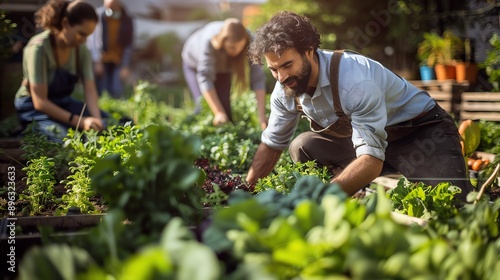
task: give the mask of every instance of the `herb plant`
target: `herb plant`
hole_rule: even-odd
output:
[[[56,182],[54,172],[54,168],[55,164],[53,159],[45,156],[42,156],[37,159],[33,159],[28,162],[27,166],[22,169],[27,173],[26,182],[27,187],[20,196],[21,199],[25,199],[29,201],[29,214],[32,215],[40,214],[46,209],[46,205],[52,204],[55,199],[54,190],[54,186]]]
[[[63,214],[67,212],[70,207],[78,207],[81,213],[92,213],[95,209],[95,205],[91,202],[91,198],[95,196],[95,191],[92,190],[90,176],[89,178],[89,173],[95,162],[91,159],[79,155],[74,161],[70,162],[69,172],[73,173],[66,178],[68,179],[61,181],[67,189],[67,193],[62,196],[61,201],[62,202],[59,207],[59,212]]]
[[[152,125],[145,129],[143,138],[138,142],[135,149],[126,148],[130,155],[127,159],[119,154],[112,154],[98,160],[90,172],[93,189],[100,194],[111,210],[123,212],[125,217],[133,223],[127,230],[128,244],[143,244],[148,241],[156,240],[164,225],[174,216],[178,216],[192,223],[196,221],[201,214],[201,199],[204,195],[202,189],[198,187],[204,180],[203,172],[194,166],[195,159],[199,157],[199,150],[200,140],[193,136],[188,137],[168,127]]]

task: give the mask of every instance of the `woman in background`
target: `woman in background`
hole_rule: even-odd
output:
[[[86,2],[82,1],[51,0],[35,13],[35,24],[45,30],[31,38],[24,49],[23,58],[23,80],[15,98],[15,106],[23,128],[31,123],[35,124],[37,130],[48,136],[49,140],[59,142],[67,135],[68,128],[90,129],[101,131],[106,127],[102,118],[105,113],[100,111],[97,104],[98,96],[95,86],[91,58],[88,50],[85,45],[86,39],[95,29],[98,19],[94,7]],[[86,106],[71,96],[79,79],[82,81]],[[84,107],[83,117],[80,121],[79,117]]]
[[[242,89],[248,86],[248,76],[245,69],[249,63],[247,56],[247,51],[250,41],[250,35],[248,31],[238,19],[230,18],[223,21],[210,22],[192,34],[186,41],[182,50],[183,68],[184,76],[196,104],[196,111],[198,111],[202,96],[205,100],[214,114],[213,124],[217,126],[232,121],[232,115],[230,103],[230,96],[233,74],[235,78],[235,85]],[[262,68],[256,65],[250,65],[250,87],[256,94],[258,115],[262,130],[267,126],[265,102],[265,78]]]

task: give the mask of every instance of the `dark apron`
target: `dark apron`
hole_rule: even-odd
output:
[[[340,61],[344,50],[335,50],[331,58],[330,69],[330,79],[332,95],[333,99],[333,103],[336,115],[338,116],[338,120],[329,126],[325,128],[320,125],[306,115],[302,115],[302,117],[307,118],[310,123],[310,127],[311,131],[319,133],[325,134],[339,138],[344,138],[351,137],[352,133],[352,127],[351,122],[347,115],[343,112],[340,99],[338,88],[339,71]],[[297,110],[302,112],[302,107],[298,98],[295,98]],[[333,83],[334,80],[337,83]]]
[[[67,109],[72,102],[72,98],[70,97],[74,90],[79,79],[80,74],[73,74],[66,70],[61,68],[56,53],[56,46],[54,38],[51,34],[50,36],[51,46],[53,51],[53,55],[57,66],[52,79],[48,86],[48,99],[62,108]],[[49,120],[49,116],[39,111],[35,110],[31,96],[25,96],[15,99],[15,106],[19,117],[23,125],[23,126],[27,123],[34,121]],[[77,73],[79,72],[79,55],[78,48],[76,48],[76,64]],[[25,79],[22,84],[27,90],[29,93],[30,89],[29,81]],[[76,114],[80,114],[80,112],[71,112]]]
[[[351,121],[342,109],[338,88],[339,71],[340,61],[344,50],[335,50],[332,56],[330,66],[330,81],[332,90],[332,94],[335,112],[338,117],[336,122],[325,128],[320,125],[305,115],[301,115],[310,121],[310,127],[311,131],[332,136],[338,138],[346,138],[352,136],[352,126]],[[440,118],[435,118],[443,111],[436,103],[435,107],[427,112],[425,112],[410,120],[406,121],[390,126],[385,127],[387,134],[387,141],[389,142],[401,139],[410,134],[420,127],[440,122]],[[295,100],[297,109],[302,112],[302,107],[297,97]],[[348,51],[351,52],[358,53],[353,51]]]

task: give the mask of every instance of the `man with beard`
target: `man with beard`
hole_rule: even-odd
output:
[[[320,35],[309,19],[291,12],[278,12],[267,23],[257,30],[249,50],[249,56],[253,63],[263,65],[263,57],[277,82],[271,97],[271,111],[268,125],[261,137],[261,141],[246,178],[249,184],[255,184],[259,178],[267,176],[274,168],[283,150],[289,147],[290,156],[294,162],[316,161],[319,166],[327,166],[333,173],[332,183],[337,183],[349,195],[356,193],[381,174],[399,172],[411,181],[434,185],[447,180],[462,190],[459,196],[463,201],[473,188],[467,177],[468,173],[463,159],[458,131],[453,119],[425,92],[415,87],[383,66],[378,62],[356,53],[347,51],[328,51],[319,49]],[[301,115],[309,118],[311,130],[300,134],[291,142],[297,124]]]

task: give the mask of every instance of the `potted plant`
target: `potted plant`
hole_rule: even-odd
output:
[[[472,62],[472,52],[470,39],[465,39],[463,46],[464,46],[463,50],[465,55],[464,57],[464,61],[457,62],[456,67],[456,78],[457,82],[467,81],[471,84],[475,84],[477,76],[477,71],[478,67],[476,63]]]
[[[424,81],[434,80],[435,78],[434,65],[429,65],[428,62],[429,57],[431,53],[430,54],[430,49],[426,48],[419,48],[417,54],[418,60],[420,61],[419,68],[421,80]],[[426,35],[428,34],[424,34],[424,38]]]
[[[434,32],[423,34],[424,40],[419,44],[418,53],[421,57],[428,57],[426,62],[428,66],[434,66],[437,80],[456,79],[455,58],[463,48],[463,43],[459,38],[450,31],[445,31],[442,36],[441,36]]]

